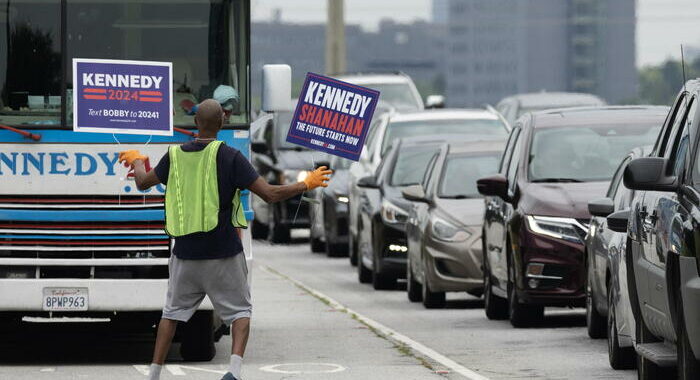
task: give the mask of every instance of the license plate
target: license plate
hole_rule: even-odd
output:
[[[43,288],[43,304],[42,306],[44,311],[84,311],[88,310],[88,288]]]

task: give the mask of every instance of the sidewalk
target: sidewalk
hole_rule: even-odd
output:
[[[405,355],[392,343],[380,337],[346,313],[335,311],[320,300],[276,274],[267,271],[257,263],[253,270],[253,292],[254,312],[252,333],[245,361],[243,375],[244,379],[388,379],[392,378],[407,379],[417,379],[442,378],[423,366],[415,357]],[[291,363],[322,363],[326,365],[291,365],[274,367],[274,365]],[[219,362],[224,359],[218,354],[215,360]],[[292,373],[295,371],[305,371],[305,373]]]

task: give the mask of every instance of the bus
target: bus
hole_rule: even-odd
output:
[[[0,326],[16,328],[28,323],[67,323],[106,322],[129,331],[153,330],[159,320],[166,294],[171,241],[164,231],[164,186],[141,192],[128,177],[127,169],[117,164],[118,151],[136,148],[150,157],[150,165],[155,165],[171,144],[180,144],[194,138],[196,133],[191,107],[206,98],[212,98],[217,89],[224,88],[230,95],[226,103],[226,123],[218,138],[250,156],[250,0],[0,0]],[[174,136],[151,136],[73,132],[72,65],[73,58],[116,59],[172,62],[174,127]],[[214,342],[225,331],[207,299],[193,318],[178,331],[184,360],[210,360],[215,354]],[[247,260],[252,258],[250,230],[242,231]],[[253,218],[246,193],[243,199],[248,220]]]

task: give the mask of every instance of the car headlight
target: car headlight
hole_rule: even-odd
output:
[[[577,243],[583,243],[580,231],[581,232],[585,233],[588,228],[575,219],[571,218],[536,216],[528,215],[527,218],[528,227],[534,233],[559,239]]]
[[[304,181],[308,175],[308,171],[302,170],[284,170],[280,179],[281,184],[291,184]]]
[[[438,218],[434,218],[431,222],[432,235],[437,239],[450,242],[459,242],[467,240],[470,236],[469,232],[448,222],[443,219]]]
[[[397,223],[405,223],[408,217],[408,213],[399,207],[392,203],[387,200],[383,200],[381,208],[381,216],[384,222],[392,224]]]
[[[349,203],[349,197],[345,195],[336,195],[336,201],[340,203],[346,204]]]

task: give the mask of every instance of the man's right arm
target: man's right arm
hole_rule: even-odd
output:
[[[272,185],[260,176],[247,188],[268,203],[272,203],[282,201],[291,198],[308,190],[312,190],[318,187],[327,187],[328,176],[333,172],[323,166],[310,172],[304,180],[295,184],[285,185]]]
[[[271,185],[266,180],[261,177],[259,177],[247,188],[268,203],[274,203],[288,199],[302,193],[307,190],[305,183],[303,182],[287,185]]]

